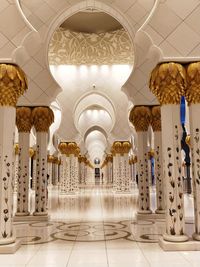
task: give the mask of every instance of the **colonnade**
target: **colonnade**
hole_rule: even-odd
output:
[[[155,167],[157,202],[157,213],[163,213],[166,209],[166,232],[163,236],[163,240],[171,242],[184,242],[188,240],[185,229],[184,200],[182,174],[181,141],[182,132],[180,118],[180,100],[183,95],[186,98],[189,108],[192,167],[192,174],[194,202],[195,226],[195,231],[193,238],[200,241],[200,178],[199,174],[200,168],[200,148],[199,146],[200,142],[199,138],[200,122],[198,118],[198,114],[200,109],[200,62],[196,62],[185,65],[173,62],[168,63],[162,63],[156,66],[152,72],[149,85],[150,89],[158,99],[160,106],[135,106],[131,112],[130,119],[134,126],[138,135],[138,172],[139,178],[138,182],[139,186],[139,209],[138,213],[151,213],[149,190],[147,159],[148,152],[147,149],[147,131],[150,124],[154,132],[154,141]]]

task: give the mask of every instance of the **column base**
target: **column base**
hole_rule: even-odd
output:
[[[47,221],[51,218],[50,217],[49,215],[43,215],[45,216],[41,215],[40,216],[34,215],[30,215],[28,216],[14,216],[13,219],[14,222],[22,222],[37,221]]]
[[[199,241],[191,240],[183,242],[169,242],[163,239],[163,237],[162,236],[159,240],[159,244],[161,248],[165,251],[200,251],[200,243]]]
[[[170,235],[165,233],[164,235],[163,233],[163,240],[170,242],[174,242],[176,243],[181,242],[185,242],[189,240],[188,236],[186,235]]]
[[[63,191],[59,193],[62,195],[72,195],[72,196],[77,194],[79,192],[66,192],[68,191],[65,192]]]
[[[200,234],[194,233],[192,236],[194,240],[200,241]]]
[[[138,209],[137,214],[152,214],[152,211],[150,210],[139,210]]]
[[[0,254],[13,254],[20,248],[21,244],[22,241],[19,239],[20,240],[16,239],[18,240],[13,241],[13,243],[9,244],[0,244]]]
[[[30,212],[17,212],[16,211],[15,216],[29,216],[30,214]]]
[[[130,194],[132,192],[128,191],[116,191],[113,193],[120,194]]]
[[[33,216],[48,216],[48,212],[35,212],[37,211],[33,212]]]
[[[163,210],[156,209],[155,212],[157,214],[165,214],[166,212],[167,211]]]
[[[136,220],[139,220],[137,221],[142,220],[140,221],[149,220],[165,220],[165,214],[147,213],[149,214],[144,213],[146,214],[136,214]]]

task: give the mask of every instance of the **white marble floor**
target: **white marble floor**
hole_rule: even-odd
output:
[[[103,188],[91,188],[89,189],[82,189],[79,195],[73,196],[59,195],[56,189],[49,190],[49,211],[51,218],[49,222],[16,223],[16,229],[17,237],[23,239],[23,244],[19,250],[13,255],[0,255],[0,267],[47,267],[143,267],[155,267],[159,266],[166,267],[195,267],[199,266],[200,258],[200,252],[164,252],[159,246],[157,242],[159,237],[164,230],[164,223],[160,221],[156,223],[150,220],[136,223],[135,218],[137,207],[137,189],[131,194],[114,195],[109,189]],[[186,215],[190,218],[190,222],[187,226],[188,233],[191,234],[193,230],[193,224],[191,224],[192,210],[192,198],[186,196]],[[154,192],[152,192],[152,202],[154,207]],[[33,200],[31,203],[31,209],[33,209]]]

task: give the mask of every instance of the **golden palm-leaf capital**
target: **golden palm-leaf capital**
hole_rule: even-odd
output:
[[[17,107],[16,112],[16,125],[17,127],[19,132],[30,132],[33,124],[32,121],[32,113],[31,108],[27,107]]]
[[[48,132],[50,126],[54,121],[54,114],[52,110],[48,107],[35,107],[32,112],[32,114],[33,124],[37,132]]]
[[[16,106],[18,98],[27,90],[28,86],[26,75],[20,67],[16,65],[12,64],[0,64],[0,106]]]
[[[185,95],[186,85],[186,73],[185,69],[181,64],[172,62],[168,62],[170,63],[162,63],[156,66],[153,70],[151,74],[149,83],[149,87],[152,92],[157,98],[161,105],[170,104],[180,104],[180,102],[181,96]]]
[[[134,106],[130,113],[129,119],[130,121],[134,126],[137,132],[143,132],[147,131],[151,121],[151,111],[149,107],[147,106]]]
[[[157,131],[161,131],[161,111],[160,106],[153,106],[151,110],[151,125],[154,132]]]
[[[186,95],[186,99],[189,105],[192,103],[194,104],[199,103],[200,103],[200,62],[195,62],[189,64],[186,69],[187,79],[187,87],[185,97]]]

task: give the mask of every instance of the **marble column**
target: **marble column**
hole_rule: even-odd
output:
[[[65,182],[66,184],[66,179],[68,178],[68,174],[69,172],[67,171],[67,167],[69,164],[69,163],[67,164],[67,155],[66,157],[67,149],[67,143],[65,142],[60,142],[58,146],[58,148],[61,154],[60,159],[61,162],[60,167],[60,181],[59,186],[60,184],[59,188],[60,186],[60,192],[63,193],[65,192],[65,186],[66,188]]]
[[[131,147],[131,146],[130,142],[126,141],[117,141],[113,143],[112,150],[113,150],[115,154],[114,159],[115,182],[114,189],[116,192],[121,193],[129,192],[130,190],[130,175],[129,160],[128,153]]]
[[[37,175],[36,170],[36,152],[34,149],[33,161],[33,165],[32,180],[32,190],[35,190],[36,178]]]
[[[48,203],[47,179],[47,152],[48,134],[49,128],[52,123],[53,123],[54,119],[54,115],[52,110],[48,107],[35,107],[32,112],[33,122],[36,132],[36,169],[37,177],[36,175],[35,196],[35,210],[33,214],[33,215],[38,216],[44,216],[48,215],[47,207]]]
[[[29,180],[30,176],[29,171],[30,171],[29,164],[29,151],[30,137],[30,133],[32,126],[32,113],[31,108],[27,107],[18,107],[16,111],[16,124],[18,129],[19,135],[19,156],[18,177],[17,202],[17,211],[15,215],[18,216],[26,216],[30,214],[29,209]]]
[[[119,187],[118,183],[119,185],[120,168],[119,164],[120,158],[120,154],[118,153],[112,152],[113,154],[113,188],[114,192],[116,192],[118,187]]]
[[[54,158],[53,155],[48,155],[47,158],[47,168],[48,172],[47,170],[48,178],[48,185],[52,186],[52,182],[53,170],[53,162]]]
[[[154,212],[160,214],[165,213],[165,202],[164,181],[163,165],[162,150],[162,145],[161,124],[161,115],[160,106],[153,106],[151,110],[152,115],[151,118],[151,124],[154,134],[154,153],[155,165],[154,169],[155,169],[156,189],[156,200],[157,208]]]
[[[17,249],[15,241],[16,241],[13,228],[13,221],[12,217],[13,211],[13,181],[14,173],[13,175],[14,167],[14,140],[15,128],[16,106],[18,98],[22,95],[27,88],[27,84],[25,75],[21,69],[18,66],[10,64],[0,64],[0,246],[1,248],[5,245],[13,243],[14,248],[12,249]]]
[[[54,157],[54,185],[57,186],[58,186],[58,169],[59,167],[58,166],[59,162],[58,157]]]
[[[186,99],[188,103],[189,107],[190,129],[190,142],[191,146],[192,166],[193,187],[194,205],[195,229],[193,236],[194,239],[200,241],[200,122],[199,118],[200,110],[200,74],[199,70],[200,66],[200,62],[193,62],[195,63],[190,63],[187,69],[187,80]]]
[[[80,170],[80,183],[81,185],[85,185],[85,157],[84,156],[80,156],[79,158]]]
[[[113,158],[112,154],[108,154],[107,156],[107,160],[108,164],[107,162],[108,176],[108,185],[111,185],[112,183],[112,166]]]
[[[18,181],[18,174],[19,158],[19,145],[17,142],[14,146],[15,153],[14,166],[14,193],[17,193]]]
[[[131,176],[129,162],[129,156],[128,154],[130,150],[131,146],[130,142],[123,142],[123,150],[124,154],[123,159],[124,177],[124,179],[122,175],[122,186],[123,184],[122,191],[125,192],[130,192],[130,188]]]
[[[32,161],[35,154],[35,152],[33,148],[31,146],[29,149],[29,188],[31,188],[31,180],[33,184],[33,172],[32,167],[33,169]]]
[[[183,242],[189,240],[185,233],[184,198],[183,191],[183,184],[181,175],[182,171],[181,169],[182,165],[181,158],[181,137],[180,108],[180,100],[182,95],[184,95],[186,86],[186,75],[184,67],[180,64],[171,62],[157,65],[152,72],[149,86],[152,92],[155,94],[161,105],[161,115],[162,137],[163,168],[164,170],[166,200],[166,232],[163,236],[164,240],[174,242]]]
[[[150,196],[149,177],[148,156],[147,138],[147,134],[148,128],[150,124],[151,114],[149,107],[145,106],[135,106],[132,110],[130,114],[130,120],[133,124],[136,130],[138,137],[138,177],[139,199],[139,207],[138,214],[148,214],[152,213],[151,209],[150,208]]]

